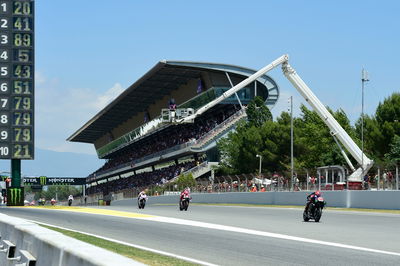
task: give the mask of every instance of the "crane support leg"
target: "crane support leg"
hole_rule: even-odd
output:
[[[317,113],[324,122],[329,128],[331,132],[336,132],[336,136],[338,139],[350,153],[357,161],[361,166],[348,177],[348,182],[362,182],[362,178],[368,171],[373,165],[373,161],[364,155],[359,147],[358,147],[347,133],[334,118],[330,112],[326,108],[314,94],[311,90],[305,83],[298,75],[295,70],[291,67],[287,61],[282,64],[282,69],[284,74],[287,78],[303,97],[312,107]]]

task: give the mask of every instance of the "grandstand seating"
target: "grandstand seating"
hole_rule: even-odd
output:
[[[162,157],[167,158],[178,153],[188,152],[192,147],[194,152],[198,152],[212,141],[224,134],[231,129],[237,121],[246,116],[243,110],[236,111],[235,106],[231,105],[223,111],[211,113],[193,124],[178,125],[176,129],[172,130],[164,130],[153,136],[151,135],[132,144],[121,151],[114,157],[110,158],[103,166],[88,177],[88,180],[99,180],[126,171],[131,171],[153,163],[159,162]],[[141,186],[153,185],[161,182],[162,177],[167,181],[179,175],[182,169],[186,170],[197,165],[195,160],[190,163],[173,165],[161,169],[134,175],[128,178],[118,178],[115,180],[99,184],[88,189],[89,194],[101,192],[105,194],[114,191]]]
[[[234,124],[237,120],[237,115],[233,110],[229,110],[226,114],[222,113],[217,116],[211,116],[207,119],[201,120],[191,125],[181,125],[178,130],[166,132],[160,132],[161,135],[142,140],[134,143],[122,151],[116,156],[111,158],[99,169],[90,175],[100,176],[108,172],[111,172],[131,165],[135,165],[146,160],[159,156],[167,154],[173,151],[180,150],[194,144],[201,144],[196,140],[206,141],[210,138],[204,139],[211,132],[217,132],[212,129],[218,129],[217,125],[226,125],[222,128],[227,128],[225,121],[231,121],[230,117],[235,116]],[[228,124],[232,126],[232,122]]]

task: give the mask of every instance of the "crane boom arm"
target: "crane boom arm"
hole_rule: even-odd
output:
[[[362,177],[366,174],[373,164],[373,161],[368,158],[361,150],[353,140],[334,118],[330,112],[326,108],[314,94],[311,90],[299,76],[293,68],[289,65],[288,60],[282,64],[282,67],[284,74],[287,78],[300,93],[303,97],[312,107],[317,113],[324,122],[329,128],[332,135],[336,137],[350,153],[353,157],[360,165],[361,167],[357,169],[349,176],[348,181],[362,181]]]
[[[247,78],[230,89],[217,98],[213,100],[197,110],[194,114],[176,121],[179,122],[184,122],[190,120],[192,120],[206,111],[232,95],[269,71],[282,64],[282,69],[286,77],[317,113],[330,130],[332,135],[337,138],[350,153],[356,161],[360,164],[360,168],[356,169],[348,178],[349,181],[362,181],[362,178],[373,165],[373,161],[368,158],[340,125],[326,108],[314,94],[292,67],[288,64],[289,56],[287,55],[283,55],[274,61]]]
[[[257,79],[269,71],[280,65],[284,62],[288,60],[288,56],[287,55],[283,55],[268,65],[258,71],[233,87],[222,94],[222,95],[211,101],[202,107],[197,110],[193,115],[186,117],[180,120],[177,120],[177,122],[183,122],[187,120],[192,120],[196,117],[200,115],[209,109],[213,107],[224,100],[256,80]]]

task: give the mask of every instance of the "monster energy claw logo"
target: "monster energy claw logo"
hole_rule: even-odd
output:
[[[22,189],[20,188],[12,188],[8,191],[10,191],[11,201],[12,204],[15,205],[21,201],[22,197]]]
[[[46,181],[47,177],[45,176],[40,176],[40,185],[44,186],[45,184],[46,186]]]

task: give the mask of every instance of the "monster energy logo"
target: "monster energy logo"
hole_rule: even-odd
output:
[[[10,188],[9,190],[10,194],[10,198],[12,206],[13,205],[17,205],[20,201],[21,203],[22,197],[22,189],[20,188]]]
[[[40,185],[45,186],[43,185],[47,185],[46,184],[47,177],[45,176],[40,176]]]

